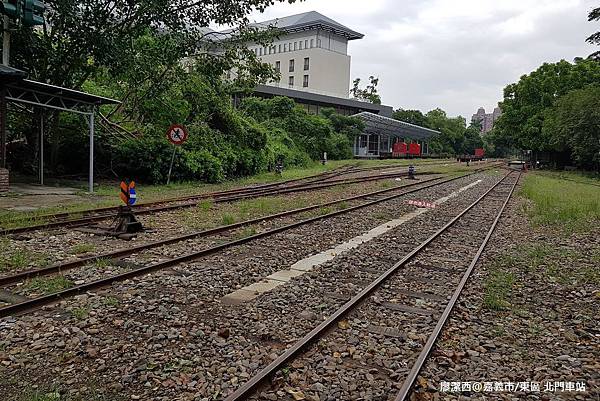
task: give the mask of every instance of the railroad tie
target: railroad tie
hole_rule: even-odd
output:
[[[401,304],[385,302],[380,305],[389,309],[402,312],[423,315],[430,316],[434,314],[434,310],[428,310],[420,308],[413,307]]]

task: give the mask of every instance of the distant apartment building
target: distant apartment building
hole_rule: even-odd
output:
[[[478,109],[477,113],[472,116],[472,122],[477,124],[477,122],[481,124],[481,133],[482,135],[491,131],[494,127],[495,123],[502,114],[501,109],[498,107],[495,108],[492,113],[486,113],[485,109],[482,107]]]

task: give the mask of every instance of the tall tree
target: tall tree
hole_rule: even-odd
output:
[[[16,50],[14,61],[15,66],[27,70],[32,78],[57,85],[78,88],[99,68],[103,67],[116,72],[136,58],[135,39],[150,33],[177,37],[177,45],[166,51],[170,66],[179,63],[181,59],[196,52],[199,44],[215,38],[215,34],[204,28],[213,23],[239,26],[240,44],[259,31],[248,27],[247,15],[255,9],[261,10],[279,0],[152,0],[126,1],[102,0],[46,0],[46,24],[40,28],[21,27],[14,37],[16,44],[12,47]],[[242,53],[223,52],[220,57],[228,56],[229,61],[249,58],[251,51]]]
[[[599,8],[595,8],[589,13],[588,17],[588,21],[592,22],[593,21],[600,21],[600,6]],[[600,45],[600,31],[593,34],[587,38],[586,42],[593,44]],[[591,54],[588,58],[595,59],[600,58],[600,50]]]
[[[409,110],[399,109],[393,112],[393,117],[394,119],[427,128],[428,127],[428,123],[427,119],[423,113],[419,110]]]
[[[543,129],[546,137],[550,138],[555,147],[570,148],[573,159],[578,166],[587,169],[600,168],[600,87],[596,86],[589,87],[571,92],[559,99],[551,110],[548,110]]]
[[[600,63],[589,60],[580,60],[573,64],[563,60],[553,64],[546,63],[530,74],[522,76],[519,82],[507,86],[504,91],[504,99],[501,105],[503,113],[497,124],[498,136],[503,137],[505,142],[512,142],[516,148],[538,151],[549,151],[562,150],[562,144],[553,143],[546,133],[542,129],[546,113],[555,103],[557,99],[571,91],[585,87],[600,82]]]
[[[367,101],[374,104],[381,104],[381,99],[378,93],[377,88],[380,79],[373,76],[369,76],[369,84],[363,89],[360,88],[361,78],[356,78],[353,82],[353,86],[350,92],[351,95],[356,99]]]

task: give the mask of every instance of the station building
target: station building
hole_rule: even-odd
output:
[[[354,149],[354,157],[387,157],[392,155],[393,144],[400,141],[420,144],[424,154],[428,149],[427,140],[439,132],[392,119],[393,110],[391,106],[375,104],[350,97],[351,65],[351,57],[348,52],[348,42],[361,39],[365,36],[315,11],[299,14],[253,24],[254,27],[275,27],[281,31],[280,36],[267,46],[252,42],[247,45],[262,62],[268,63],[281,73],[279,80],[268,82],[255,88],[253,95],[266,98],[277,96],[285,96],[291,98],[310,113],[319,114],[322,108],[334,108],[340,115],[356,115],[365,121],[365,132],[355,138]],[[233,97],[234,104],[239,104],[242,95]],[[219,35],[227,35],[229,31],[222,31]]]

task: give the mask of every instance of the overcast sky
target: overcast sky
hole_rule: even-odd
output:
[[[589,55],[596,49],[585,43],[585,38],[600,28],[600,24],[587,23],[587,14],[594,7],[600,7],[600,2],[588,0],[327,0],[308,0],[292,4],[279,3],[267,9],[264,14],[256,13],[251,16],[251,21],[260,21],[315,10],[364,35],[364,39],[350,42],[349,52],[352,57],[352,78],[360,77],[365,81],[371,74],[380,77],[379,90],[384,104],[398,108],[428,110],[441,106],[450,116],[462,115],[468,118],[482,105],[489,112],[502,98],[502,90],[508,84],[517,81],[521,75],[531,72],[544,62],[553,62],[563,59],[571,61],[576,57]]]

